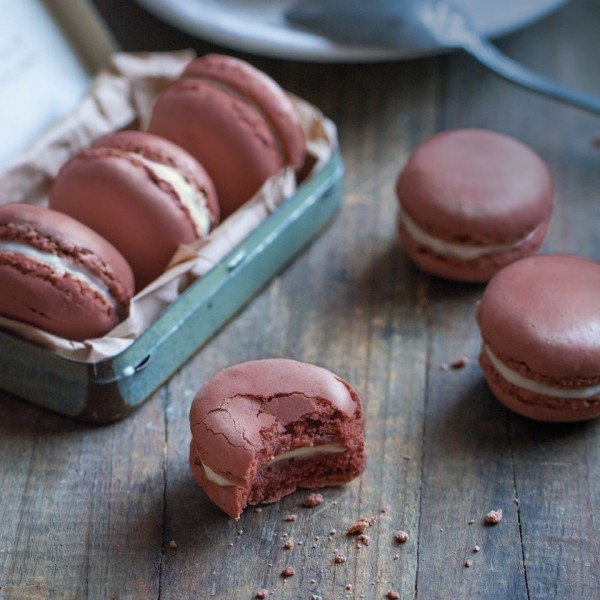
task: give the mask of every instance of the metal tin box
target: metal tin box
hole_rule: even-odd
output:
[[[98,423],[107,423],[127,416],[146,399],[304,247],[313,239],[332,218],[340,202],[343,166],[340,154],[335,152],[294,192],[245,237],[236,238],[223,258],[191,284],[137,335],[125,349],[83,362],[33,343],[6,331],[0,331],[0,389],[67,416]],[[0,116],[9,120],[14,139],[0,148],[5,154],[17,152],[19,144],[32,141],[35,130],[30,125],[34,118],[41,129],[52,116],[59,120],[78,102],[78,98],[115,49],[114,43],[87,0],[75,0],[66,4],[40,0],[26,0],[11,5],[4,26],[14,40],[14,53],[5,57],[3,85],[12,85],[8,98],[12,103],[15,117],[21,117],[22,105],[14,96],[20,85],[21,98],[34,103],[21,136],[5,110]],[[100,121],[116,128],[127,126],[122,113],[130,118],[140,116],[121,109],[125,102],[118,100],[116,91],[123,90],[122,98],[129,98],[129,92],[120,79],[108,95],[113,115],[102,106]],[[65,77],[65,90],[70,89],[72,97],[31,95],[31,86],[39,86],[41,77],[53,75]],[[43,138],[52,144],[41,152],[45,177],[48,157],[64,157],[65,145],[45,133]],[[161,81],[185,59],[190,60],[189,51],[161,61],[166,71],[156,81]],[[126,56],[113,63],[108,79],[112,80],[118,69],[132,61]],[[1,202],[23,201],[11,200],[3,190]],[[35,25],[36,36],[31,36],[29,30]],[[72,139],[80,140],[80,135],[71,135]],[[139,76],[138,64],[133,70]]]
[[[67,416],[98,423],[106,423],[123,418],[133,411],[257,293],[330,222],[340,204],[343,164],[340,155],[336,153],[311,179],[286,200],[255,230],[232,250],[221,263],[195,282],[136,340],[124,351],[112,358],[92,363],[81,363],[63,357],[0,330],[0,387],[13,394]]]

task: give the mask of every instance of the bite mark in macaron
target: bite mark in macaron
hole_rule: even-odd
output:
[[[298,489],[346,484],[364,470],[364,436],[362,426],[362,401],[351,386],[328,371],[314,365],[286,359],[267,359],[234,365],[221,371],[203,387],[193,401],[190,413],[192,440],[190,448],[190,464],[196,480],[214,502],[233,518],[238,519],[246,505],[276,501]]]

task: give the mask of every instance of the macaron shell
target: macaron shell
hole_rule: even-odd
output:
[[[32,261],[18,261],[8,262],[0,256],[0,280],[3,289],[0,299],[0,315],[32,325],[52,334],[71,340],[81,340],[103,336],[120,322],[118,316],[102,297],[81,286],[77,280],[65,277],[57,277],[52,269],[48,267],[44,268]]]
[[[148,128],[150,132],[165,137],[187,150],[204,166],[214,182],[220,204],[222,218],[226,218],[257,192],[265,180],[279,172],[285,164],[279,143],[269,125],[258,111],[243,98],[232,94],[211,82],[199,80],[180,80],[170,85],[156,100]]]
[[[218,223],[220,209],[213,182],[202,165],[182,148],[166,139],[146,132],[134,130],[125,130],[103,135],[92,142],[91,148],[95,149],[102,148],[112,148],[135,154],[139,154],[148,160],[174,168],[189,182],[195,185],[203,196],[210,214],[212,228]]]
[[[140,162],[117,151],[106,148],[85,151],[64,165],[56,178],[49,197],[49,206],[53,209],[63,212],[86,224],[108,240],[122,253],[134,271],[137,291],[142,289],[164,271],[179,244],[193,242],[198,236],[194,225],[179,203],[177,195],[171,187],[156,179],[152,172]]]
[[[306,139],[297,113],[290,99],[278,84],[265,73],[246,62],[233,57],[216,54],[208,54],[189,63],[184,70],[182,78],[205,78],[214,80],[235,90],[241,95],[251,100],[259,109],[277,133],[285,153],[284,163],[300,168],[304,161],[306,152]]]
[[[79,340],[103,335],[115,326],[125,314],[134,289],[133,273],[125,259],[109,242],[81,223],[64,214],[32,205],[14,204],[0,206],[0,240],[25,244],[38,250],[60,256],[86,268],[104,283],[117,303],[117,309],[101,295],[75,278],[57,274],[56,269],[17,252],[0,252],[0,279],[2,291],[0,295],[0,314],[28,323],[67,339]]]
[[[600,395],[584,399],[578,399],[560,398],[534,393],[516,386],[504,379],[493,366],[486,352],[482,350],[479,359],[479,363],[486,377],[487,382],[495,397],[509,409],[525,417],[546,422],[576,422],[595,418],[600,416]]]
[[[547,383],[573,387],[600,382],[600,265],[594,261],[571,256],[545,255],[524,258],[508,266],[491,279],[478,305],[477,318],[482,337],[497,357],[512,368],[522,369],[527,376],[537,378]]]
[[[403,209],[424,231],[442,240],[475,245],[506,244],[520,240],[549,218],[552,206],[552,183],[548,168],[538,155],[516,139],[496,132],[479,129],[459,129],[436,134],[416,149],[399,175],[396,185],[396,192]]]
[[[434,276],[451,280],[476,283],[477,282],[486,282],[501,269],[515,261],[534,253],[538,251],[544,243],[550,223],[549,218],[539,226],[533,235],[510,251],[484,253],[476,259],[463,260],[435,252],[430,248],[414,240],[400,220],[398,224],[398,234],[402,245],[415,264],[424,272]]]

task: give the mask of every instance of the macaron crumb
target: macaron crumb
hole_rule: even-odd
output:
[[[386,599],[387,598],[390,600],[399,600],[400,597],[398,593],[394,590],[389,590],[386,595]]]
[[[293,549],[294,545],[294,541],[292,540],[287,540],[283,546],[284,549],[289,550]]]
[[[502,509],[496,509],[488,512],[485,517],[485,524],[490,525],[494,525],[499,524],[503,517],[503,513]]]
[[[402,530],[398,530],[400,531],[395,532],[394,537],[395,541],[400,544],[403,544],[409,541],[409,537],[408,533]]]
[[[469,362],[468,358],[464,356],[461,356],[457,358],[450,364],[451,368],[455,370],[460,369],[466,366]]]
[[[354,535],[363,534],[368,528],[373,526],[377,520],[377,517],[373,516],[368,518],[362,517],[354,524],[347,529],[346,534],[349,536]]]
[[[178,546],[175,540],[171,540],[169,543],[169,548],[174,549],[176,549]]]
[[[370,545],[371,541],[370,537],[368,535],[364,534],[359,534],[358,537],[358,539],[363,545],[368,546]]]
[[[267,598],[269,593],[268,594],[268,590],[267,590],[263,588],[263,589],[258,590],[255,595],[255,599],[258,600],[263,600]]]
[[[302,505],[309,508],[313,508],[321,504],[324,500],[323,494],[318,493],[315,492],[308,494],[305,498]]]
[[[282,570],[281,575],[282,577],[287,578],[291,577],[295,575],[295,570],[293,567],[289,566]]]
[[[472,567],[473,563],[474,562],[470,559],[466,559],[468,560],[465,560],[464,565],[465,568],[469,568]]]
[[[297,515],[295,514],[288,514],[284,519],[284,521],[289,522],[295,522],[297,519]]]
[[[342,554],[339,553],[335,555],[334,559],[334,563],[337,564],[343,564],[347,561],[346,557]]]

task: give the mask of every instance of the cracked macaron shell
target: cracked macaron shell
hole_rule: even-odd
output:
[[[81,152],[63,165],[54,182],[49,197],[50,208],[63,212],[86,224],[111,242],[126,258],[133,270],[138,291],[163,273],[179,244],[192,243],[200,237],[196,226],[179,194],[172,184],[160,177],[143,159],[175,168],[199,193],[200,200],[205,202],[213,226],[219,219],[218,203],[212,182],[201,165],[185,151],[167,140],[144,132],[127,131],[107,135],[96,140],[92,147]],[[140,154],[143,158],[136,158],[135,154]]]
[[[288,165],[298,168],[302,166],[306,152],[306,139],[297,113],[290,99],[277,83],[265,73],[240,59],[217,54],[209,54],[191,62],[184,71],[180,80],[173,83],[158,97],[154,106],[148,130],[171,140],[185,148],[204,165],[214,181],[219,198],[223,217],[228,216],[253,195],[267,179]]]
[[[68,216],[42,207],[23,204],[0,205],[0,241],[21,244],[64,260],[88,271],[109,290],[111,300],[80,280],[57,271],[56,266],[33,258],[14,249],[0,252],[0,314],[30,324],[55,335],[73,340],[80,340],[102,336],[115,326],[126,314],[134,286],[133,274],[124,257],[107,241],[89,228]]]
[[[421,144],[411,155],[396,181],[396,192],[401,208],[399,223],[400,237],[408,253],[422,269],[436,275],[461,280],[485,281],[506,264],[536,251],[544,241],[551,216],[553,199],[553,186],[547,165],[533,150],[515,138],[493,131],[475,128],[449,130],[436,134]],[[492,250],[475,259],[461,259],[435,252],[413,239],[407,227],[402,224],[403,213],[427,235],[447,243]]]
[[[242,486],[247,486],[248,476],[257,454],[263,450],[266,444],[264,436],[276,437],[286,431],[286,427],[311,414],[317,416],[324,412],[337,413],[342,420],[362,422],[362,406],[359,398],[348,384],[325,369],[314,365],[286,359],[267,359],[243,363],[229,367],[221,371],[203,387],[193,401],[190,412],[190,421],[194,447],[202,461],[216,472]],[[295,439],[294,447],[311,446],[315,440],[307,436]],[[342,443],[348,440],[323,440],[323,443],[335,441]]]
[[[477,319],[482,338],[498,358],[522,374],[540,381],[569,388],[600,383],[600,263],[580,257],[563,255],[541,255],[522,259],[505,268],[492,278],[478,304]]]

